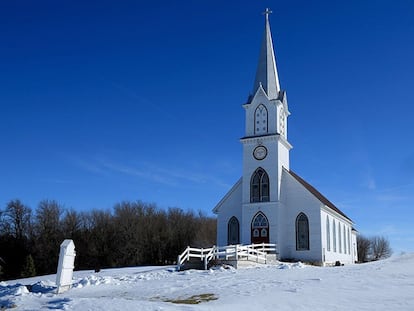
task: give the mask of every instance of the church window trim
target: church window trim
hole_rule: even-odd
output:
[[[344,224],[343,231],[343,239],[344,243],[343,241],[344,246],[343,247],[343,253],[346,254],[347,254],[347,245],[346,232],[346,228]]]
[[[267,134],[268,132],[268,111],[266,107],[262,104],[259,104],[255,111],[254,116],[254,131],[255,135],[260,134]]]
[[[310,250],[309,235],[309,221],[307,216],[302,212],[297,216],[295,225],[296,229],[296,250],[299,251]]]
[[[257,213],[253,220],[252,224],[253,228],[268,228],[269,224],[268,225],[268,221],[265,215],[261,212],[260,212],[258,213]]]
[[[250,188],[251,190],[250,197],[250,201],[251,203],[258,202],[269,202],[270,200],[270,192],[269,177],[265,170],[260,167],[256,169],[251,178]]]
[[[331,251],[331,240],[330,235],[331,237],[330,230],[330,225],[329,216],[327,216],[326,219],[326,237],[327,251]]]
[[[228,224],[228,245],[235,244],[240,244],[240,225],[238,219],[234,216],[233,216],[229,219]]]

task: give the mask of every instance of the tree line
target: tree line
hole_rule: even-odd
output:
[[[216,219],[193,211],[185,211],[179,208],[160,209],[154,204],[150,204],[139,201],[133,202],[125,201],[117,204],[110,210],[94,210],[86,212],[79,212],[72,209],[66,209],[55,200],[42,200],[34,211],[19,200],[12,200],[6,205],[5,209],[0,211],[0,280],[46,274],[56,273],[60,245],[64,239],[73,239],[76,248],[75,269],[95,269],[143,265],[169,264],[174,262],[179,254],[189,245],[196,247],[209,247],[215,243],[216,235]]]
[[[367,237],[362,235],[358,235],[357,240],[357,245],[358,261],[361,262],[377,261],[378,260],[387,258],[392,255],[392,250],[388,239],[382,236],[377,236]]]

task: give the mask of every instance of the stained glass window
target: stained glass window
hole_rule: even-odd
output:
[[[269,184],[269,178],[267,174],[262,168],[258,168],[253,174],[251,180],[251,197],[250,201],[253,202],[266,202],[270,201]]]
[[[299,250],[309,250],[309,224],[307,216],[303,213],[300,213],[297,218],[296,221],[296,249]]]

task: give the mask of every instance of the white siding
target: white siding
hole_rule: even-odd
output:
[[[274,202],[259,202],[255,203],[243,204],[242,209],[243,209],[243,213],[241,225],[242,230],[241,239],[242,244],[251,244],[251,223],[254,217],[258,212],[262,212],[267,218],[269,222],[269,242],[271,243],[280,244],[279,233],[279,224],[281,223],[279,220],[279,204]]]
[[[242,210],[241,208],[242,204],[241,200],[242,196],[242,183],[240,180],[229,192],[216,208],[215,211],[217,214],[217,245],[222,246],[227,245],[227,236],[228,222],[230,218],[234,216],[238,219],[240,226],[241,231],[242,217]],[[240,232],[240,237],[242,236],[242,232]]]
[[[314,197],[314,196],[286,171],[284,169],[282,180],[282,199],[285,205],[281,213],[282,215],[284,232],[283,237],[283,245],[280,246],[280,257],[304,260],[316,262],[322,262],[321,226],[320,211],[321,202]],[[302,212],[308,217],[309,225],[309,241],[310,249],[305,251],[296,251],[296,230],[295,225],[296,217]]]
[[[351,230],[352,226],[351,222],[335,212],[328,207],[324,207],[321,211],[321,219],[325,224],[322,228],[323,253],[326,264],[335,264],[336,261],[340,261],[340,262],[345,264],[349,264],[354,262],[353,258],[352,253],[348,246],[349,245],[349,241],[347,233]],[[330,221],[330,237],[331,246],[329,251],[326,243],[327,241],[326,234],[329,234],[326,232],[326,218],[328,217]],[[333,236],[333,223],[335,220],[336,236],[336,240],[337,246],[333,248],[333,244],[335,240]],[[341,238],[339,238],[339,228],[341,228]],[[342,244],[342,248],[339,247],[339,240]],[[344,241],[344,231],[346,239]]]

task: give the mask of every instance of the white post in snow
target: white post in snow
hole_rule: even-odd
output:
[[[70,289],[72,284],[72,277],[73,273],[75,256],[76,256],[75,247],[73,240],[67,239],[62,242],[60,246],[60,250],[58,266],[57,271],[56,281],[57,289],[57,294],[62,293]]]

